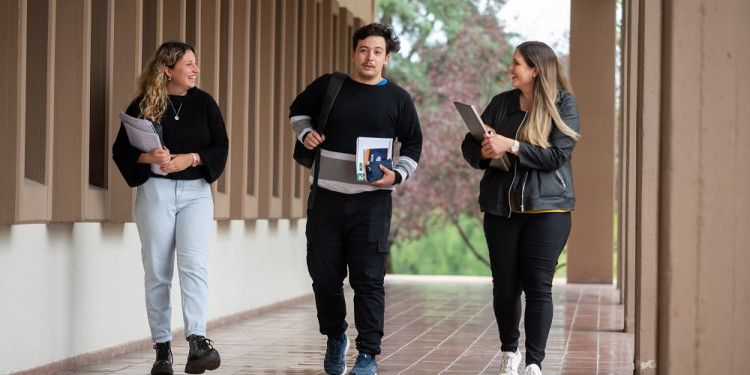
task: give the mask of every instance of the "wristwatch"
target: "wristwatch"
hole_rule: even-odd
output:
[[[520,144],[519,143],[516,139],[511,147],[511,152],[513,153],[517,153],[519,149]]]
[[[198,161],[195,153],[190,153],[193,159],[193,161],[191,165],[191,167],[196,167],[198,165]]]

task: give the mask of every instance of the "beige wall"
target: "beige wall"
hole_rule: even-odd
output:
[[[743,0],[707,1],[664,1],[662,88],[661,143],[660,173],[659,310],[658,354],[659,374],[747,373],[747,353],[750,348],[750,273],[746,267],[750,262],[750,198],[747,187],[750,183],[750,128],[747,123],[750,116],[750,75],[747,68],[750,64],[750,2]],[[716,361],[685,360],[685,358],[720,358]]]
[[[750,275],[745,268],[750,262],[748,247],[750,239],[750,194],[745,187],[750,183],[750,169],[743,161],[750,157],[750,133],[746,124],[750,109],[750,76],[746,68],[750,63],[750,27],[743,20],[750,16],[750,3],[744,0],[708,1],[663,1],[629,0],[623,2],[622,53],[622,83],[619,118],[622,124],[619,136],[617,187],[618,239],[620,265],[618,279],[625,306],[625,330],[635,332],[634,365],[636,374],[746,373],[744,355],[750,347],[750,322]],[[587,214],[590,204],[611,205],[606,194],[597,195],[588,190],[595,180],[608,184],[609,173],[598,179],[593,171],[604,169],[595,163],[582,167],[581,158],[601,158],[608,164],[613,151],[587,149],[591,143],[610,145],[614,127],[603,116],[592,122],[592,110],[602,115],[612,89],[606,85],[608,64],[595,59],[607,56],[614,44],[596,42],[601,35],[593,32],[603,17],[609,19],[612,10],[603,2],[572,0],[571,75],[577,91],[584,139],[576,151],[576,195],[596,196],[596,202],[579,201],[568,260],[572,280],[597,274],[606,266],[591,248],[580,253],[579,236],[588,236],[587,242],[608,237],[608,228],[595,229]],[[601,251],[612,249],[602,242]],[[604,127],[591,133],[591,126]]]
[[[641,0],[624,1],[626,20],[623,29],[628,38],[624,44],[623,134],[627,136],[624,153],[626,162],[621,185],[625,225],[621,225],[627,264],[624,283],[626,302],[631,301],[635,308],[626,308],[626,322],[635,322],[635,374],[694,374],[746,372],[745,356],[749,348],[750,284],[748,242],[750,238],[750,195],[745,187],[750,183],[750,170],[744,161],[750,157],[750,134],[745,123],[750,111],[745,103],[750,99],[750,76],[746,68],[750,63],[750,28],[744,20],[750,15],[750,3],[744,0],[708,1],[697,0],[656,2]]]
[[[0,351],[0,375],[45,366],[34,374],[48,374],[65,368],[111,357],[137,348],[146,349],[152,345],[145,312],[140,244],[135,223],[54,223],[0,226],[0,261],[3,271],[0,275],[0,300],[5,301],[0,312],[0,319],[13,324],[4,324],[2,332],[14,342]],[[220,221],[215,222],[208,266],[210,293],[208,310],[209,336],[214,322],[232,318],[269,305],[308,295],[311,291],[305,260],[305,220],[282,220]],[[179,279],[175,278],[172,290],[172,328],[178,332],[183,326],[179,286]]]
[[[346,8],[358,17],[364,20],[377,21],[376,17],[377,15],[377,6],[376,1],[348,0],[340,0],[339,5],[344,8]]]
[[[350,40],[353,30],[372,20],[375,10],[375,1],[297,0],[264,1],[206,0],[115,1],[69,0],[3,1],[3,13],[15,21],[4,23],[0,47],[7,52],[0,61],[5,89],[0,101],[4,119],[1,130],[9,136],[3,140],[5,180],[0,185],[0,224],[47,222],[103,221],[132,222],[133,192],[126,186],[110,156],[111,145],[119,127],[118,112],[126,107],[135,93],[135,79],[154,50],[163,41],[179,38],[195,45],[203,69],[198,85],[213,95],[222,108],[231,142],[226,171],[213,186],[216,219],[270,219],[303,217],[307,185],[307,170],[296,165],[291,157],[294,138],[287,120],[288,105],[297,93],[321,73],[337,70],[350,71]]]

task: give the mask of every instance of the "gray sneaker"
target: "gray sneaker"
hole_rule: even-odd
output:
[[[324,369],[326,374],[335,375],[343,375],[346,371],[347,367],[346,366],[345,359],[350,343],[348,338],[345,333],[342,337],[338,338],[329,337],[327,341],[327,347],[324,362]]]
[[[354,368],[351,370],[350,375],[377,375],[377,371],[378,367],[377,363],[372,355],[365,353],[360,353],[357,358],[355,364]]]

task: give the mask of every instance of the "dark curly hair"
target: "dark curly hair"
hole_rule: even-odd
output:
[[[358,30],[354,32],[352,39],[352,50],[356,50],[358,41],[363,40],[371,36],[380,36],[384,38],[386,42],[386,53],[397,52],[400,50],[400,41],[390,25],[385,25],[378,23],[372,23],[358,29]]]

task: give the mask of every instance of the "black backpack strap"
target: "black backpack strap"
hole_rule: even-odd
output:
[[[334,72],[331,77],[318,121],[318,133],[322,136],[327,122],[328,116],[335,100],[347,75],[341,72]],[[313,181],[308,202],[308,209],[313,208],[318,182],[319,169],[321,154],[321,146],[319,145],[315,150]]]
[[[328,117],[333,104],[338,94],[347,75],[341,72],[333,72],[329,82],[326,94],[318,121],[318,132],[321,136],[327,123]]]

